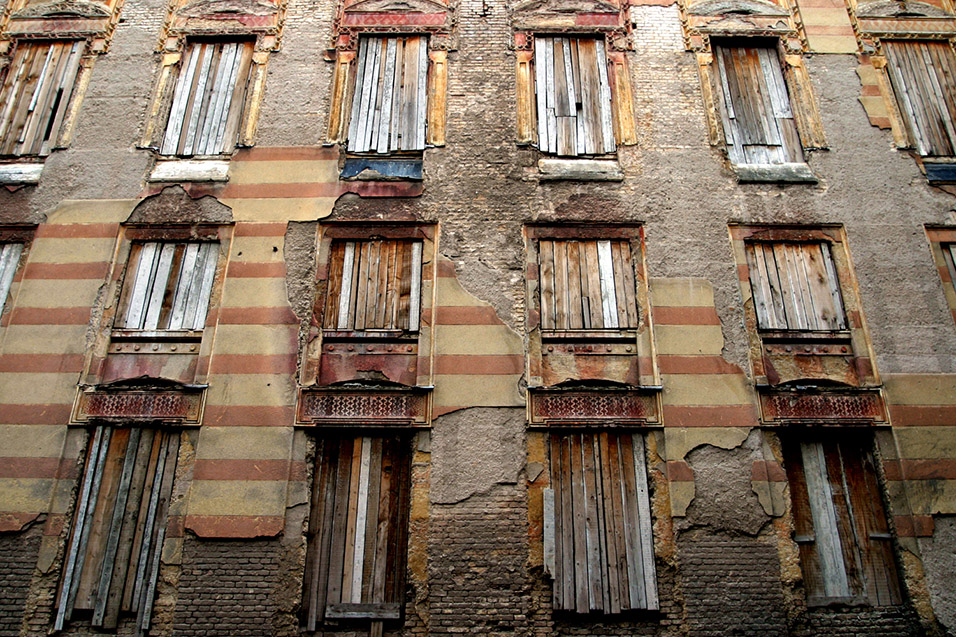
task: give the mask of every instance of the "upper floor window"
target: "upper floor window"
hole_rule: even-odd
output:
[[[796,332],[834,332],[848,330],[838,279],[828,244],[820,242],[807,243],[789,242],[753,242],[746,245],[750,282],[759,329],[767,331]]]
[[[534,81],[536,102],[538,147],[542,152],[563,156],[596,155],[616,152],[616,144],[612,110],[612,93],[603,38],[537,36],[534,40]]]
[[[899,110],[902,114],[910,143],[921,155],[929,157],[956,157],[956,64],[951,45],[945,41],[917,41],[883,41],[881,45],[887,60],[887,66]]]
[[[634,271],[630,243],[624,240],[569,240],[541,239],[538,244],[540,311],[541,329],[549,331],[595,330],[632,330],[638,328],[638,319]]]
[[[160,154],[177,156],[216,155],[230,153],[236,146],[245,105],[254,45],[252,41],[242,42],[221,42],[196,41],[187,43],[171,103],[165,131],[160,147]]]
[[[408,240],[371,239],[350,241],[334,241],[331,248],[329,283],[323,324],[324,330],[356,332],[372,331],[383,332],[419,332],[421,296],[422,241]]]
[[[17,42],[12,61],[6,70],[0,96],[0,154],[10,156],[45,156],[59,144],[75,85],[85,44],[82,40],[45,42]]]
[[[0,245],[0,312],[3,311],[20,259],[23,247],[23,244],[17,243],[4,243]]]
[[[767,45],[739,44],[732,42],[713,46],[720,91],[720,112],[729,158],[734,166],[799,164],[804,161],[800,138],[795,123],[788,91],[776,48]]]
[[[156,331],[187,331],[202,330],[205,324],[210,297],[215,278],[219,244],[214,242],[164,242],[153,241],[133,244],[124,285],[114,326],[116,329],[145,332]]]
[[[348,152],[385,154],[403,151],[421,151],[425,149],[426,137],[428,66],[428,38],[424,36],[365,36],[360,39],[356,66],[355,83],[348,132]]]

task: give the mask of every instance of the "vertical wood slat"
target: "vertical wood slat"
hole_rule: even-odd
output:
[[[7,243],[5,244],[0,244],[0,313],[4,309],[6,301],[8,295],[22,254],[23,244],[17,243]]]
[[[815,533],[820,572],[823,588],[823,594],[828,597],[849,597],[851,594],[844,557],[844,550],[838,528],[837,512],[833,504],[834,499],[825,459],[823,445],[818,442],[805,442],[800,444],[810,507]]]
[[[540,240],[538,246],[539,272],[539,297],[542,329],[552,330],[599,329],[631,329],[637,327],[636,285],[629,247],[626,241],[594,240]]]
[[[754,243],[746,245],[751,288],[760,329],[802,331],[836,331],[848,329],[838,279],[828,244],[821,243]]]
[[[634,609],[653,609],[658,607],[650,508],[642,436],[638,434],[596,433],[552,434],[551,439],[551,474],[553,515],[547,516],[546,524],[553,526],[549,535],[554,540],[546,550],[546,556],[553,550],[553,557],[548,560],[554,582],[554,604],[556,609],[586,613],[594,611],[613,613]]]
[[[328,605],[369,604],[393,604],[401,601],[404,590],[401,574],[404,568],[405,535],[397,526],[407,523],[402,511],[408,507],[408,456],[403,438],[357,437],[319,443],[322,451],[317,455],[315,487],[325,489],[320,493],[313,492],[313,506],[310,521],[306,579],[307,625],[315,629],[323,619]]]
[[[948,42],[908,41],[883,41],[882,46],[887,58],[890,77],[900,109],[905,115],[906,124],[911,138],[920,154],[928,156],[951,156],[956,154],[956,132],[953,125],[956,120],[956,87],[953,83],[953,55]]]
[[[219,245],[215,242],[192,243],[148,242],[133,246],[117,314],[117,327],[129,329],[157,330],[200,329],[204,327],[215,276]]]
[[[164,155],[213,155],[231,152],[236,144],[239,126],[239,117],[244,105],[244,98],[248,85],[253,49],[252,42],[189,42],[174,92],[160,153]]]

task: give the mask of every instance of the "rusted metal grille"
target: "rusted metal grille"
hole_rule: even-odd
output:
[[[635,392],[603,392],[599,391],[581,392],[532,393],[532,423],[545,423],[553,421],[586,423],[591,421],[610,422],[656,422],[658,418],[654,396]]]
[[[370,392],[366,393],[340,392],[304,391],[300,400],[300,422],[319,422],[348,424],[355,426],[385,422],[421,423],[427,419],[427,400],[424,394],[397,392]]]
[[[184,393],[173,391],[154,391],[104,392],[82,392],[79,402],[76,419],[82,421],[93,419],[158,420],[172,420],[188,422],[198,422],[201,403],[201,394]]]
[[[773,421],[792,420],[849,421],[862,421],[883,422],[885,418],[882,397],[875,392],[845,394],[835,393],[812,394],[786,393],[765,394],[761,397],[764,419]]]

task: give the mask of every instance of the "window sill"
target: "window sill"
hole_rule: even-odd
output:
[[[184,181],[203,182],[223,182],[228,181],[229,160],[198,160],[173,159],[157,161],[149,177],[150,182],[180,182]]]
[[[538,167],[541,181],[563,180],[574,181],[612,181],[619,182],[624,180],[624,174],[617,160],[573,159],[541,158],[538,162]]]
[[[924,157],[922,161],[927,179],[930,184],[956,184],[956,158],[926,158]]]
[[[394,180],[402,180],[421,181],[423,177],[423,162],[421,158],[388,157],[362,157],[348,157],[340,176],[342,180],[371,181]]]
[[[738,182],[745,183],[817,183],[818,180],[806,163],[787,163],[785,164],[734,164],[733,169],[737,176]]]
[[[0,185],[32,185],[38,183],[44,167],[44,163],[11,163],[9,164],[0,164]]]

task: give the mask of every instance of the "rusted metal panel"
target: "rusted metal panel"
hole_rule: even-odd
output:
[[[300,389],[297,408],[297,423],[301,425],[337,425],[349,427],[366,427],[416,425],[426,425],[430,423],[431,415],[430,390],[425,388],[370,388],[366,389],[350,387],[336,388],[319,387]]]
[[[759,392],[760,398],[761,420],[768,424],[779,424],[805,422],[824,424],[886,424],[888,419],[884,400],[880,389],[856,390],[833,390],[815,391],[811,389],[804,389],[789,391],[778,391],[763,389]]]
[[[660,423],[657,391],[651,390],[616,390],[604,389],[582,390],[552,388],[548,389],[537,388],[529,390],[529,425],[534,426],[565,425],[572,426],[607,425],[644,425]]]
[[[147,422],[162,421],[185,424],[198,424],[201,420],[205,395],[202,389],[177,390],[171,389],[134,390],[111,389],[82,389],[78,391],[72,414],[72,423],[83,423],[95,420],[112,420],[128,422]]]

